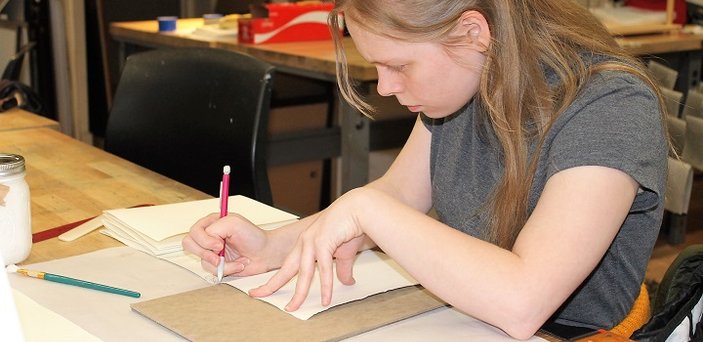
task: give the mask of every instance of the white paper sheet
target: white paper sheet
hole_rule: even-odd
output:
[[[34,341],[65,341],[69,342],[82,341],[102,341],[96,337],[62,316],[52,311],[41,305],[17,290],[13,290],[13,296],[16,304],[20,319],[25,341],[29,342]]]
[[[419,283],[407,273],[394,261],[384,254],[372,251],[364,251],[358,255],[354,266],[353,273],[356,284],[348,286],[344,285],[334,276],[332,303],[328,307],[321,306],[321,289],[318,272],[316,271],[307,298],[299,309],[288,313],[299,319],[306,320],[314,315],[337,305],[365,298],[369,296],[404,287],[415,285]],[[294,295],[297,277],[294,277],[290,282],[275,293],[267,297],[257,298],[275,306],[285,312],[284,308]],[[250,290],[266,283],[276,271],[263,274],[226,281],[226,283],[239,289],[246,293]]]

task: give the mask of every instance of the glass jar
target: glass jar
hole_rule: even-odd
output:
[[[29,187],[25,180],[25,160],[21,155],[0,153],[0,253],[6,265],[18,263],[26,259],[30,253],[32,240]]]

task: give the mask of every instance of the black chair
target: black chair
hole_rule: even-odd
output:
[[[6,80],[15,81],[19,81],[20,76],[25,55],[35,46],[35,42],[31,42],[18,49],[15,55],[9,60],[4,69],[2,74],[1,79]]]
[[[273,66],[245,54],[217,49],[197,48],[181,48],[148,51],[130,56],[127,60],[116,91],[105,134],[105,150],[214,196],[219,195],[219,182],[224,164],[232,167],[230,194],[241,194],[271,205],[272,197],[267,172],[265,150],[273,71]]]

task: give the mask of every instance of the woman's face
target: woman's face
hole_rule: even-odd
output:
[[[382,96],[395,96],[399,102],[413,112],[422,112],[430,118],[439,118],[452,114],[468,103],[478,90],[481,72],[485,59],[484,54],[474,49],[466,48],[457,50],[457,56],[449,57],[445,47],[437,43],[422,43],[406,42],[377,35],[366,30],[351,20],[346,20],[348,29],[361,56],[376,66],[378,74],[378,93]]]

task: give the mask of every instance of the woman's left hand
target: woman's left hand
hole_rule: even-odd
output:
[[[319,214],[316,220],[312,222],[308,228],[299,235],[295,246],[291,252],[286,258],[280,270],[265,284],[249,291],[250,295],[256,297],[266,297],[286,285],[297,273],[298,277],[294,296],[284,309],[288,311],[295,311],[300,307],[307,297],[317,263],[321,286],[321,302],[324,307],[330,304],[333,290],[333,265],[336,258],[336,275],[342,284],[349,285],[354,284],[352,267],[357,253],[364,243],[364,233],[358,219],[358,210],[363,203],[364,189],[360,188],[348,192]]]

